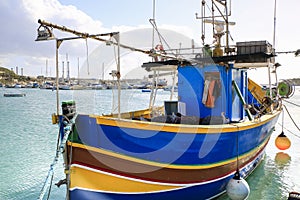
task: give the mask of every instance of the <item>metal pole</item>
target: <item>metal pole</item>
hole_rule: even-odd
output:
[[[59,30],[71,33],[76,35],[79,37],[75,37],[75,39],[80,38],[91,38],[99,41],[113,43],[111,44],[116,45],[116,42],[112,42],[108,40],[100,38],[98,37],[101,36],[110,36],[115,35],[120,33],[113,32],[111,33],[101,34],[91,35],[87,33],[84,33],[73,30],[68,28],[64,26],[61,26],[44,21],[39,19],[38,22],[39,23],[44,26],[46,26],[50,28],[54,28]],[[128,49],[132,51],[135,51],[147,54],[152,54],[150,53],[152,52],[141,49],[139,49],[125,45],[120,43],[120,47]],[[165,58],[178,59],[173,56],[163,55],[164,59]],[[70,39],[72,39],[71,37]]]
[[[80,76],[79,78],[79,56],[77,60],[78,60],[78,67],[77,65],[78,71],[78,79],[77,77],[78,81],[78,86],[80,81],[79,80]]]
[[[176,75],[176,71],[173,71],[174,75],[173,73],[172,85],[170,99],[170,101],[172,101],[174,93],[175,81]]]
[[[57,108],[57,116],[59,116],[59,74],[58,59],[58,50],[60,45],[62,41],[57,39],[56,40],[56,92]]]
[[[273,93],[272,86],[271,75],[271,71],[272,63],[269,62],[268,65],[268,73],[269,87],[269,92],[271,100],[273,100]],[[271,113],[273,111],[273,107],[271,104]]]
[[[229,23],[228,19],[229,21],[228,14],[227,1],[225,1],[225,5],[226,19],[225,18],[226,26],[226,43],[225,52],[226,54],[229,48]]]
[[[152,109],[153,107],[153,102],[154,88],[156,76],[156,70],[153,70],[152,84],[151,88],[151,92],[149,105],[149,109]]]
[[[155,0],[153,0],[153,14],[152,19],[155,23]],[[154,48],[154,39],[155,29],[153,25],[152,34],[152,48]]]
[[[273,33],[273,46],[275,52],[275,48],[276,34],[276,18],[277,12],[276,14],[277,6],[277,1],[275,0],[274,5],[274,23],[273,30],[274,28]]]
[[[120,77],[121,76],[120,71],[120,33],[118,33],[115,35],[115,39],[117,40],[118,53],[117,56],[118,54],[117,63],[117,76],[118,92],[118,119],[122,118],[121,117],[120,104],[121,92]]]

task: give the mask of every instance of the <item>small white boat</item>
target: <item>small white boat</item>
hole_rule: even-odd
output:
[[[102,90],[107,89],[107,86],[104,84],[93,84],[89,86],[90,89],[97,90]]]
[[[68,85],[59,85],[59,90],[70,90],[70,86]]]
[[[142,92],[151,92],[151,89],[142,89]]]
[[[22,88],[22,85],[18,84],[17,84],[13,87],[16,88]]]

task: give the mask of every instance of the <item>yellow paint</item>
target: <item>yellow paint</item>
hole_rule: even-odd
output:
[[[143,110],[139,110],[130,112],[122,113],[121,114],[121,118],[124,119],[130,119],[134,117],[139,117],[141,116],[145,118],[151,118],[150,115],[151,117],[152,110],[150,109],[145,109]],[[111,114],[109,115],[105,115],[103,116],[108,117],[117,118],[118,116],[118,114]],[[157,107],[159,108],[154,108],[158,111],[163,112],[163,107]]]
[[[161,168],[180,169],[190,169],[194,170],[203,169],[207,169],[216,167],[236,162],[236,158],[235,157],[231,159],[225,160],[221,162],[213,163],[198,165],[180,165],[165,163],[161,163],[142,159],[128,156],[121,154],[116,153],[98,148],[92,147],[77,143],[73,143],[69,141],[68,140],[68,145],[74,147],[85,149],[89,151],[92,151],[106,155],[117,158],[134,162]],[[242,159],[247,157],[251,157],[257,153],[265,146],[268,141],[268,137],[263,143],[256,148],[245,154],[241,155],[239,155],[239,159]]]
[[[261,105],[262,101],[262,99],[266,96],[266,92],[263,90],[261,86],[252,80],[248,78],[248,89],[252,94],[258,101]]]
[[[52,115],[52,124],[58,124],[58,117],[54,112]]]
[[[270,121],[275,117],[280,114],[280,111],[276,111],[272,114],[263,115],[260,119],[252,121],[246,121],[241,123],[235,124],[210,125],[198,125],[176,124],[171,124],[151,122],[130,120],[124,119],[120,119],[104,116],[98,116],[92,115],[89,117],[96,118],[97,124],[101,125],[105,125],[128,128],[133,128],[143,130],[161,131],[177,133],[180,132],[180,133],[203,134],[225,133],[230,132],[235,132],[254,128],[262,125]]]
[[[92,171],[87,168],[80,168],[82,167],[71,165],[70,181],[70,189],[77,187],[84,188],[92,190],[97,190],[109,192],[132,193],[141,193],[168,190],[179,188],[180,186],[169,185],[157,183],[145,182],[134,179],[130,179],[125,177],[116,176],[111,174],[104,173],[100,171]]]

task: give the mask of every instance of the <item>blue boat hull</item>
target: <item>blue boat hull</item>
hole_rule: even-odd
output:
[[[246,178],[260,162],[263,157],[265,148],[268,142],[280,112],[271,115],[265,116],[259,121],[220,126],[204,126],[172,125],[148,122],[134,122],[134,120],[119,120],[114,118],[99,116],[78,115],[76,119],[76,129],[69,139],[67,152],[68,158],[66,162],[70,167],[70,172],[69,199],[181,199],[185,198],[192,199],[207,199],[215,197],[225,192],[226,185],[235,172],[237,165],[237,156],[239,156],[239,163],[241,175]]]

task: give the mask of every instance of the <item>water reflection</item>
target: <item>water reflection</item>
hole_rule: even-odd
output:
[[[275,157],[275,162],[278,166],[282,167],[287,166],[290,164],[291,158],[289,154],[282,152],[278,152]]]

